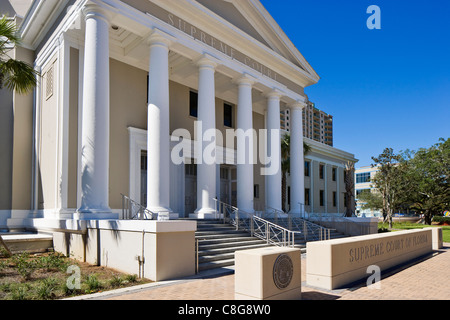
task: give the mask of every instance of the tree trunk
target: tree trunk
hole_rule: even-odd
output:
[[[286,172],[283,172],[282,175],[282,209],[285,213],[286,211]]]
[[[432,221],[432,211],[431,213],[428,209],[427,212],[426,210],[424,215],[425,223],[425,224],[430,225],[431,225]]]

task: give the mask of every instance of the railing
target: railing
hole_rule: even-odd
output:
[[[133,200],[126,196],[122,194],[122,220],[155,220],[158,215],[150,211],[145,207]]]
[[[336,214],[326,213],[317,213],[309,215],[309,220],[322,226],[332,226],[337,229],[344,234],[353,236],[370,234],[370,225],[353,221],[344,215],[340,213]]]
[[[299,231],[293,231],[283,227],[279,226],[276,222],[274,223],[256,215],[248,213],[228,204],[222,202],[214,198],[216,205],[216,211],[223,221],[225,223],[231,224],[235,226],[237,230],[243,230],[249,232],[254,236],[264,240],[269,244],[272,244],[278,246],[294,246],[295,242],[294,236],[302,233]],[[264,215],[267,219],[270,214],[278,221],[279,215],[282,214],[287,217],[287,215],[282,211],[271,208],[268,213]]]
[[[270,244],[277,246],[286,247],[295,247],[295,235],[302,233],[299,231],[293,231],[289,230],[269,221],[259,217],[253,216],[251,220],[251,235],[266,241]]]

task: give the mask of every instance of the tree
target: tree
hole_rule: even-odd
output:
[[[287,196],[286,193],[287,179],[287,175],[290,174],[290,134],[286,133],[283,137],[281,144],[281,158],[282,180],[282,210],[286,212],[286,200]],[[303,141],[303,154],[305,155],[311,151],[311,147]]]
[[[407,196],[409,191],[410,193],[413,186],[408,183],[408,161],[400,154],[395,154],[392,148],[387,148],[377,157],[372,157],[372,160],[376,163],[371,167],[377,167],[378,171],[372,180],[373,184],[377,188],[381,195],[383,204],[382,209],[384,220],[389,222],[389,228],[392,228],[392,219],[395,211],[404,206],[408,201]]]
[[[358,200],[362,202],[361,207],[363,209],[377,210],[381,211],[383,208],[383,200],[381,194],[378,192],[371,192],[371,190],[363,190],[358,196]]]
[[[22,61],[13,59],[8,56],[9,47],[8,44],[19,45],[21,40],[18,34],[15,22],[5,16],[0,19],[0,89],[5,87],[12,91],[16,91],[20,94],[25,94],[30,92],[36,85],[37,81],[36,77],[38,74],[30,65]]]
[[[345,192],[346,208],[345,217],[352,217],[355,211],[354,187],[354,180],[355,172],[354,163],[352,162],[347,162],[344,172]]]
[[[450,139],[440,139],[440,142],[428,149],[419,149],[409,161],[409,166],[407,175],[408,183],[413,187],[407,195],[407,199],[412,203],[411,208],[416,211],[424,215],[426,225],[431,223],[433,215],[439,215],[450,208],[450,187],[449,183],[450,171]]]

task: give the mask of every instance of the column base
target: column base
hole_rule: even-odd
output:
[[[179,215],[178,213],[174,213],[170,208],[160,207],[148,207],[147,209],[151,212],[157,215],[157,217],[156,219],[160,221],[169,220],[175,220],[179,219]]]
[[[107,207],[103,208],[95,209],[84,208],[80,208],[74,213],[72,218],[75,220],[115,220],[119,218],[119,214],[115,213],[113,213],[111,209]]]
[[[213,219],[219,219],[220,217],[219,213],[216,210],[208,208],[204,208],[200,209],[197,209],[193,214],[189,214],[189,218],[194,219],[202,219],[206,220]]]
[[[103,212],[105,211],[99,212],[78,212],[78,211],[73,214],[73,220],[115,220],[119,219],[119,214],[110,212]]]

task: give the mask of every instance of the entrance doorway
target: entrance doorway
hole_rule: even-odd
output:
[[[142,151],[141,154],[141,167],[140,184],[141,188],[140,189],[140,204],[145,207],[147,207],[147,151]]]
[[[197,208],[197,164],[185,164],[185,217],[189,217],[189,213],[190,214],[194,213]]]

